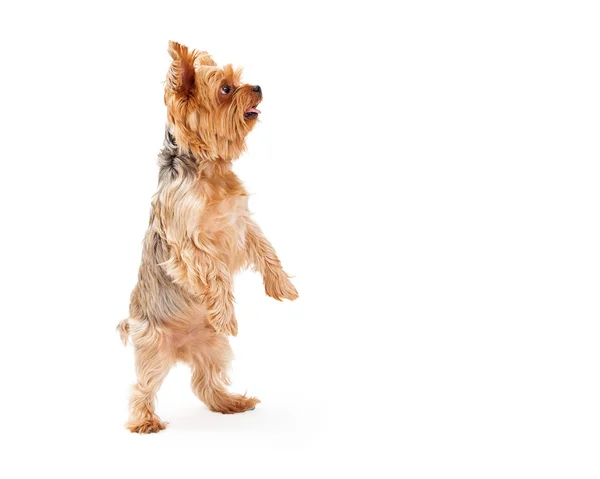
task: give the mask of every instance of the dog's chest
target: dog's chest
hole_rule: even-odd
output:
[[[223,258],[232,268],[237,269],[237,264],[241,262],[244,255],[247,223],[249,216],[247,196],[231,196],[223,199],[210,205],[204,210],[200,223],[201,230],[210,238],[211,242],[221,254]]]
[[[223,231],[236,236],[245,235],[245,226],[248,215],[248,200],[246,196],[238,196],[226,198],[212,205],[208,208],[209,216],[213,231]]]

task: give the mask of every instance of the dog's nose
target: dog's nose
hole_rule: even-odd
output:
[[[254,92],[261,93],[262,91],[261,87],[258,85],[254,85],[252,89]]]

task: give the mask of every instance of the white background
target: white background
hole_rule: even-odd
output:
[[[599,347],[600,230],[599,226],[600,28],[597,1],[324,2],[170,2],[158,3],[18,2],[2,6],[0,56],[2,306],[0,310],[2,477],[216,477],[305,478],[309,477],[496,478],[597,478],[600,416]],[[169,59],[166,50],[169,38],[211,52],[217,61],[245,67],[245,80],[264,87],[263,115],[235,169],[252,194],[251,207],[301,294],[297,303],[278,303],[264,295],[260,277],[248,271],[236,279],[236,297],[240,334],[232,342],[237,358],[233,366],[233,388],[262,398],[257,410],[233,417],[211,413],[191,394],[187,367],[174,368],[159,393],[158,414],[171,425],[158,435],[136,436],[124,430],[129,388],[134,380],[132,349],[121,346],[114,328],[127,315],[129,294],[136,281],[142,240],[157,179],[156,155],[161,146],[165,117],[162,90]]]

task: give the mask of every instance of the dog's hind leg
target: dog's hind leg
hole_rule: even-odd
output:
[[[135,349],[135,362],[137,381],[133,388],[130,400],[130,417],[126,426],[131,432],[142,433],[153,433],[165,429],[166,425],[155,413],[155,402],[157,392],[173,363],[170,352],[162,335],[153,330],[147,323],[139,323],[129,330]]]
[[[211,411],[232,414],[242,412],[253,409],[260,402],[257,398],[231,393],[225,387],[230,384],[227,373],[232,357],[232,352],[227,337],[213,332],[210,337],[204,339],[192,353],[191,357],[192,377],[192,389],[199,399],[203,401]]]

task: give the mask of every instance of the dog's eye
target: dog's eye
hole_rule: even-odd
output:
[[[221,88],[220,93],[224,94],[225,95],[229,94],[231,91],[231,87],[228,85],[226,85]]]

